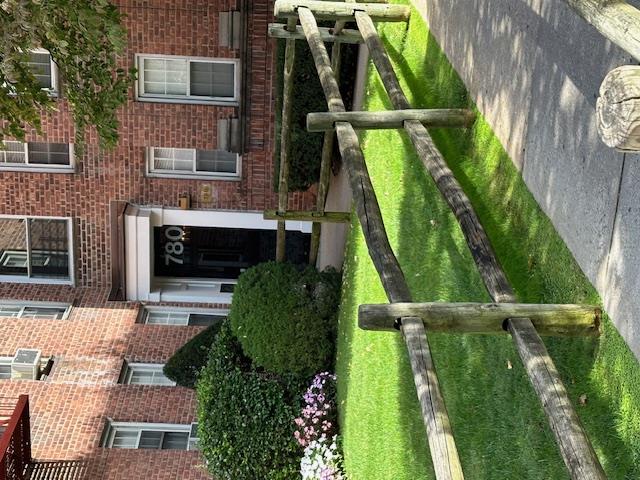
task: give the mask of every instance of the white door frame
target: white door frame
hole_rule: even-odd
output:
[[[273,230],[277,230],[277,220],[264,220],[262,212],[217,210],[184,210],[176,208],[135,206],[130,204],[125,211],[125,253],[126,275],[126,296],[128,300],[161,302],[231,303],[232,293],[221,292],[222,284],[233,284],[236,280],[222,279],[211,279],[155,278],[153,271],[153,227],[169,225]],[[311,233],[312,222],[289,221],[286,224],[287,230]]]

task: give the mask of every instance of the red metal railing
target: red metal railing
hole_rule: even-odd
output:
[[[18,399],[0,398],[0,480],[25,480],[25,470],[31,459],[31,444],[28,395],[21,395]]]

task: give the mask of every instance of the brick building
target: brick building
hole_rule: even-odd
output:
[[[58,111],[43,118],[45,136],[29,135],[27,143],[9,142],[0,155],[0,398],[30,397],[32,456],[39,461],[82,460],[82,479],[208,479],[196,448],[196,408],[194,392],[172,384],[161,373],[162,364],[183,344],[208,325],[224,317],[237,275],[249,266],[274,255],[275,222],[264,221],[260,212],[277,204],[273,186],[274,101],[273,66],[275,45],[266,36],[274,2],[267,0],[121,0],[116,2],[126,16],[128,43],[121,65],[138,67],[139,77],[120,113],[120,144],[112,151],[101,151],[91,131],[82,157],[73,154],[74,129],[64,94],[64,79],[60,79],[47,51],[33,51],[32,60],[40,81],[57,96]],[[287,224],[301,257],[308,249],[308,224]],[[313,204],[313,192],[290,195],[290,209],[302,209]]]

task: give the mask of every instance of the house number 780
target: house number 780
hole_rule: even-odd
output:
[[[184,230],[176,226],[170,226],[165,231],[165,236],[170,241],[165,244],[165,263],[167,266],[171,262],[182,265],[185,261],[181,257],[184,252],[184,245],[181,240],[182,240],[184,234]]]

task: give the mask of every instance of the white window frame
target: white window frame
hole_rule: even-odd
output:
[[[0,306],[9,306],[20,307],[20,310],[16,316],[11,316],[11,318],[23,318],[24,311],[28,308],[36,308],[40,307],[45,308],[64,308],[65,310],[61,319],[56,320],[67,320],[70,314],[72,307],[72,305],[68,303],[56,302],[24,301],[20,300],[10,300],[0,299]],[[0,312],[0,318],[3,316]],[[36,320],[45,320],[43,319],[35,319]],[[29,320],[34,320],[29,318]]]
[[[25,164],[0,162],[0,170],[5,171],[37,172],[46,173],[74,173],[76,169],[76,165],[74,149],[74,144],[69,143],[69,165],[41,164],[37,164],[29,163],[29,152],[28,145],[30,142],[21,142],[17,140],[4,139],[5,141],[12,142],[18,142],[23,144],[25,156]],[[0,157],[6,156],[6,150],[0,149]],[[30,143],[59,143],[57,142],[32,142]]]
[[[183,56],[156,54],[140,54],[135,54],[135,63],[138,70],[138,80],[135,85],[135,94],[138,101],[165,103],[215,104],[236,106],[239,105],[240,93],[240,60],[229,58],[215,58],[188,56]],[[234,97],[217,97],[195,96],[190,96],[190,71],[189,62],[218,63],[234,64]],[[144,69],[143,63],[145,59],[185,60],[187,64],[186,78],[187,94],[185,95],[159,94],[145,93],[144,88]]]
[[[36,277],[29,276],[29,272],[26,276],[16,275],[6,275],[0,274],[0,282],[17,283],[48,284],[70,285],[75,286],[74,242],[73,227],[73,217],[67,217],[32,216],[16,215],[6,215],[0,214],[0,220],[6,219],[17,220],[22,220],[25,222],[26,236],[26,252],[30,251],[30,242],[27,224],[30,219],[63,220],[67,222],[68,253],[69,265],[69,279],[63,279]],[[0,259],[0,263],[5,255],[4,253]],[[7,253],[13,251],[4,251]]]
[[[178,323],[168,323],[164,324],[156,323],[148,323],[149,314],[154,312],[167,313],[174,312],[184,314],[206,314],[223,316],[227,317],[229,313],[229,309],[217,309],[197,308],[162,306],[143,305],[142,319],[142,323],[151,325],[170,326],[189,326],[187,318],[187,323],[182,324]]]
[[[198,149],[190,148],[158,147],[146,147],[146,177],[172,178],[191,179],[212,179],[234,181],[240,181],[242,174],[242,168],[241,155],[236,152],[236,173],[214,172],[200,171],[196,170],[196,157]],[[192,154],[192,171],[187,171],[154,169],[154,152],[156,148],[178,150],[190,150]]]
[[[141,437],[143,431],[159,431],[165,433],[187,433],[189,436],[185,451],[197,450],[195,444],[190,436],[193,423],[189,424],[144,423],[132,422],[115,422],[108,418],[102,445],[105,448],[114,448],[113,445],[115,434],[119,431],[137,432],[138,434],[135,447],[132,449],[139,449],[139,445]],[[162,444],[162,439],[160,443]]]
[[[163,370],[165,364],[149,363],[145,363],[129,362],[125,360],[123,367],[123,371],[119,383],[127,385],[145,385],[163,387],[177,386],[176,382],[171,380],[165,376]],[[156,375],[160,375],[169,381],[166,383],[131,383],[131,381],[134,371],[138,371],[151,372],[154,379]]]
[[[47,91],[50,96],[54,97],[58,97],[59,93],[58,68],[51,54],[48,50],[41,48],[37,48],[35,49],[31,49],[28,53],[48,54],[50,59],[51,67],[51,88],[42,88],[42,90]]]

